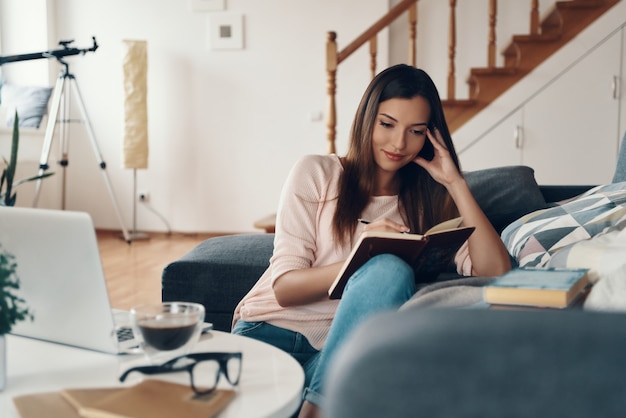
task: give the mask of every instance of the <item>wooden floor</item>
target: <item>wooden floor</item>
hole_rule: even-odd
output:
[[[120,232],[104,231],[97,231],[98,242],[105,276],[112,306],[119,309],[129,309],[133,306],[144,303],[161,301],[161,273],[164,267],[184,254],[200,242],[218,234],[177,234],[149,233],[149,239],[143,240],[136,240],[129,244],[120,237]]]

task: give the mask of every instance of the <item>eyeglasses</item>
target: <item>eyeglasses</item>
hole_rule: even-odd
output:
[[[181,356],[168,361],[160,365],[139,366],[126,370],[118,379],[123,382],[130,373],[134,372],[138,372],[149,375],[156,374],[183,372],[188,372],[190,377],[191,387],[196,395],[203,395],[212,392],[216,387],[222,374],[226,377],[227,381],[233,386],[237,386],[240,380],[242,352],[208,352],[206,353],[193,353]]]

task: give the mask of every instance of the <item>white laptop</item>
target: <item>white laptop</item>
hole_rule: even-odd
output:
[[[114,354],[122,353],[137,343],[133,339],[119,342],[115,336],[116,317],[125,315],[124,311],[114,312],[111,308],[94,227],[89,214],[82,212],[0,206],[0,243],[2,248],[14,256],[20,281],[19,295],[24,299],[29,309],[33,311],[34,321],[21,321],[11,330],[13,334]],[[128,245],[121,240],[119,245]]]

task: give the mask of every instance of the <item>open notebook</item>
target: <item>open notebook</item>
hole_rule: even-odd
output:
[[[113,354],[122,353],[137,343],[132,338],[121,341],[115,336],[116,322],[127,313],[111,309],[94,227],[91,218],[87,213],[79,212],[29,208],[7,207],[0,206],[0,243],[2,248],[14,256],[17,264],[17,273],[21,283],[19,293],[26,301],[27,306],[34,312],[34,321],[22,321],[13,328],[12,334],[24,336]],[[123,240],[119,245],[128,245]]]

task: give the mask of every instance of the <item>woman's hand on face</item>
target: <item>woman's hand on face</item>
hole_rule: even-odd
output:
[[[445,186],[449,185],[461,177],[459,172],[451,157],[449,152],[445,146],[443,139],[439,131],[435,129],[434,133],[427,129],[426,133],[428,139],[434,147],[434,158],[430,161],[418,155],[413,161],[414,162],[422,167],[438,182]]]
[[[410,231],[408,227],[402,224],[397,223],[387,218],[373,221],[366,224],[363,229],[363,232],[370,231],[396,232],[402,232],[402,233]]]

